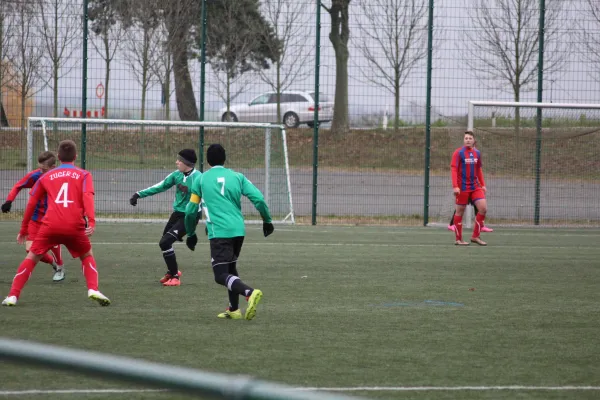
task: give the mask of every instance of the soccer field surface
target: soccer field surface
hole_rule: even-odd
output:
[[[432,228],[276,226],[275,234],[265,239],[258,226],[249,226],[238,269],[244,282],[265,292],[254,321],[216,319],[227,303],[226,290],[213,281],[207,239],[202,233],[195,253],[180,244],[175,247],[182,275],[182,287],[164,288],[157,282],[166,269],[157,243],[164,227],[160,224],[99,224],[92,241],[100,275],[100,290],[112,300],[112,306],[103,308],[88,300],[79,262],[70,258],[63,247],[67,277],[64,282],[53,284],[51,267],[39,263],[15,308],[0,308],[0,335],[217,372],[245,375],[298,387],[337,388],[352,395],[376,399],[595,399],[600,396],[600,230],[498,229],[483,237],[490,246],[455,247],[451,232]],[[0,362],[0,399],[170,399],[189,398],[172,392],[140,392],[143,387]],[[19,224],[5,221],[0,224],[0,295],[7,295],[16,268],[26,253],[14,242]]]

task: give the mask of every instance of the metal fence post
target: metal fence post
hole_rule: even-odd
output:
[[[87,84],[88,76],[87,78],[88,44],[88,0],[83,0],[83,25],[82,70],[82,118],[87,118]],[[87,126],[84,122],[81,127],[81,152],[80,150],[81,167],[86,170],[86,162],[87,132]]]
[[[317,199],[318,177],[318,150],[319,128],[318,117],[319,93],[320,83],[319,85],[320,63],[320,36],[321,24],[320,20],[321,14],[321,0],[316,0],[316,32],[315,45],[316,49],[315,60],[315,96],[314,100],[315,104],[313,135],[313,175],[312,184],[313,188],[312,199],[312,225],[317,225]]]
[[[539,226],[540,218],[541,176],[541,153],[542,131],[542,120],[543,116],[541,108],[537,108],[536,129],[536,140],[535,171],[535,195],[534,218],[534,224]],[[540,0],[539,34],[538,71],[537,103],[543,102],[543,76],[544,54],[545,19],[545,0]]]
[[[433,16],[434,0],[429,0],[428,33],[427,67],[426,108],[425,134],[424,179],[424,201],[423,222],[424,226],[427,226],[429,217],[429,199],[430,177],[430,162],[431,140],[431,103],[432,81],[432,54],[433,32]]]

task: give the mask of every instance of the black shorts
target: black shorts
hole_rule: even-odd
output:
[[[240,254],[244,239],[242,235],[240,237],[228,238],[215,238],[210,240],[211,262],[213,268],[218,265],[236,263]]]
[[[163,237],[165,234],[169,234],[175,237],[178,241],[182,241],[186,233],[185,226],[185,213],[181,212],[173,212],[170,217],[165,227],[163,233]]]

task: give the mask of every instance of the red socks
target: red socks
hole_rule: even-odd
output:
[[[462,216],[455,215],[454,218],[455,232],[455,236],[457,241],[462,241],[462,227],[463,229],[462,222]]]
[[[45,253],[42,257],[40,261],[41,261],[47,264],[52,264],[54,262],[54,258],[50,255],[47,253]]]
[[[480,235],[481,229],[484,225],[485,216],[480,213],[478,213],[476,217],[475,225],[473,231],[472,238],[478,238]]]
[[[30,276],[36,265],[34,261],[26,258],[20,265],[14,278],[11,287],[8,297],[13,296],[19,297],[21,291],[27,282]]]
[[[82,270],[86,280],[88,289],[98,290],[98,273],[96,267],[96,263],[94,257],[90,255],[82,260]]]
[[[57,265],[61,266],[63,265],[63,261],[61,251],[61,245],[58,245],[51,248],[50,251],[52,254]]]

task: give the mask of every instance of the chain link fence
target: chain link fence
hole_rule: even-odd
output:
[[[30,116],[176,120],[275,122],[287,125],[292,190],[297,221],[326,223],[419,225],[449,220],[453,207],[449,169],[451,154],[461,145],[469,100],[535,101],[573,103],[600,103],[600,7],[595,0],[454,0],[450,1],[384,0],[167,0],[7,0],[0,2],[0,157],[2,197],[27,170],[25,119]],[[575,112],[544,113],[540,198],[541,224],[600,226],[599,152],[596,127],[600,123],[597,111],[579,110]],[[488,178],[490,222],[532,225],[535,199],[535,116],[513,110],[502,115],[491,109],[482,109],[474,128]],[[86,169],[108,171],[106,176],[126,170],[151,182],[174,168],[162,160],[174,157],[181,146],[201,149],[215,139],[203,131],[184,135],[153,129],[135,138],[99,130],[91,132],[85,151]],[[98,202],[113,202],[112,181],[99,182]],[[82,141],[82,133],[55,130],[49,130],[51,147],[62,136]],[[244,161],[229,157],[229,167],[243,167]],[[14,209],[22,211],[26,195],[22,194]],[[316,100],[319,125],[315,126]]]

